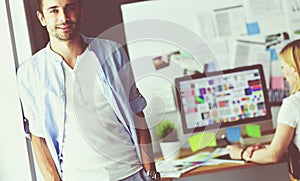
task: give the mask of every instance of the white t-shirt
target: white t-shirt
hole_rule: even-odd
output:
[[[95,105],[101,124],[96,125],[101,135],[98,142],[103,142],[103,153],[99,153],[89,145],[84,136],[76,118],[76,110],[74,109],[73,94],[74,77],[76,73],[77,66],[85,61],[81,62],[79,57],[73,70],[64,62],[63,64],[65,76],[66,98],[66,112],[64,136],[62,153],[63,157],[62,166],[64,181],[92,181],[119,180],[127,177],[137,172],[142,168],[136,154],[136,150],[127,132],[123,130],[122,124],[118,122],[116,117],[108,102],[103,94],[103,88],[99,80],[95,84]],[[80,56],[85,56],[86,52]],[[85,113],[90,114],[87,110]]]
[[[298,126],[298,125],[300,121],[300,92],[294,93],[296,94],[291,95],[283,100],[282,105],[280,108],[278,115],[277,122],[280,123],[288,125],[294,128],[296,128],[294,142],[300,151],[300,126]]]

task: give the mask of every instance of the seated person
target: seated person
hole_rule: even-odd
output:
[[[278,162],[286,151],[291,141],[293,141],[297,148],[300,149],[300,126],[297,125],[300,123],[300,80],[300,40],[296,40],[289,43],[281,50],[279,55],[281,63],[281,70],[289,84],[293,89],[291,95],[282,101],[282,105],[278,114],[277,125],[276,131],[273,139],[270,145],[266,147],[260,144],[254,145],[243,149],[238,146],[234,145],[228,145],[227,148],[232,159],[242,159],[248,161],[259,163],[273,163]]]

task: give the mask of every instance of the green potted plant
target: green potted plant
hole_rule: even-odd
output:
[[[158,137],[164,142],[174,142],[178,141],[177,130],[177,129],[174,122],[167,120],[163,120],[156,128],[156,132]]]
[[[179,157],[180,149],[180,144],[177,133],[177,129],[175,124],[173,121],[167,120],[163,120],[162,122],[157,125],[156,130],[157,135],[160,139],[161,140],[160,145],[161,149],[164,159],[169,160],[173,160],[178,158]]]

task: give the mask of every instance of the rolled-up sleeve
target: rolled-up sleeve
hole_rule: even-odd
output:
[[[39,117],[37,104],[34,95],[28,86],[24,86],[26,85],[23,79],[22,74],[18,72],[17,79],[18,85],[19,97],[21,101],[25,118],[28,120],[29,124],[29,131],[34,135],[40,137],[44,137],[44,133],[42,123],[42,119],[40,118]]]
[[[128,96],[129,101],[132,113],[137,113],[141,112],[145,108],[147,104],[145,99],[141,94],[136,86],[135,78],[132,70],[131,63],[128,58],[127,55],[122,47],[118,45],[118,48],[119,46],[116,57],[117,56],[116,60],[119,60],[118,64],[120,64],[119,70],[118,73],[122,83]]]
[[[137,113],[141,112],[145,108],[147,104],[145,98],[140,94],[139,90],[135,87],[136,88],[133,88],[130,94],[132,96],[129,99],[130,103],[130,107],[131,107],[133,113]]]

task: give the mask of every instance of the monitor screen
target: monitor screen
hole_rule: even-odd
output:
[[[207,129],[213,129],[241,124],[246,124],[258,121],[262,121],[271,119],[271,114],[265,80],[262,67],[261,65],[250,65],[252,66],[247,66],[215,72],[200,73],[175,79],[177,99],[178,106],[180,109],[182,124],[184,133],[188,133],[206,130]]]

